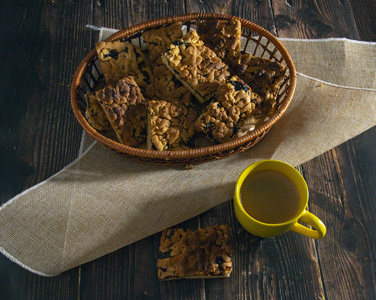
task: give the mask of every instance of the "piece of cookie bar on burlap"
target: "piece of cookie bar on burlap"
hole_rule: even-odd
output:
[[[263,101],[261,105],[260,110],[271,115],[274,113],[275,109],[277,95],[286,73],[287,67],[276,61],[261,57],[256,57],[250,54],[232,51],[226,56],[226,61],[233,73],[237,75],[249,85],[254,92],[260,95]]]
[[[241,45],[241,25],[240,21],[236,20],[206,20],[197,22],[197,32],[204,43],[207,46],[211,49],[223,60],[226,56],[229,51],[235,51],[239,52]]]
[[[181,23],[174,23],[167,26],[163,26],[159,28],[148,30],[143,32],[142,35],[143,38],[148,50],[149,59],[152,70],[156,62],[162,53],[166,52],[171,43],[179,39],[183,36],[182,27]]]
[[[96,43],[96,49],[101,65],[102,71],[107,82],[110,83],[114,82],[126,76],[133,76],[133,77],[137,84],[141,89],[145,89],[151,80],[151,71],[145,59],[145,57],[140,47],[136,46],[129,42],[116,41],[112,42],[100,42]]]
[[[147,149],[156,149],[157,151],[174,150],[190,148],[194,147],[194,122],[196,119],[196,113],[191,102],[187,101],[183,101],[169,102],[161,100],[148,100],[148,132]]]
[[[141,93],[140,89],[132,77],[126,77],[96,92],[95,95],[105,114],[115,132],[120,143],[134,147],[146,142],[147,132],[147,112],[146,101]]]
[[[105,113],[102,108],[98,102],[98,100],[94,93],[86,93],[85,97],[87,104],[85,112],[85,115],[88,122],[94,129],[99,130],[107,130],[111,129],[111,126],[107,118]]]
[[[211,140],[216,143],[223,143],[228,141],[235,137],[240,137],[239,133],[244,134],[252,125],[252,116],[256,111],[261,102],[260,96],[253,92],[247,84],[236,76],[233,76],[228,80],[226,84],[219,87],[215,94],[213,101],[205,107],[202,113],[196,121],[195,124],[195,129],[205,135]],[[247,130],[243,129],[247,126]]]
[[[161,238],[160,250],[161,258],[157,261],[158,271],[158,278],[161,280],[169,280],[187,278],[191,279],[200,278],[218,278],[229,277],[232,270],[232,263],[231,259],[232,251],[231,231],[228,225],[216,225],[211,227],[194,231],[190,230],[176,229],[168,229],[163,232]]]
[[[203,42],[199,37],[196,31],[192,30],[180,39],[172,43],[167,51],[162,56],[162,61],[175,75],[188,90],[202,103],[211,99],[211,98],[219,86],[225,84],[227,78],[230,74],[228,68],[216,54],[210,48],[205,46]]]

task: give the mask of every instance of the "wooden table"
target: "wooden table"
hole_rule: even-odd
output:
[[[291,232],[273,239],[261,239],[250,236],[236,221],[231,203],[225,203],[181,225],[187,227],[207,226],[220,223],[229,223],[237,233],[234,244],[234,270],[230,279],[158,282],[155,265],[160,235],[156,234],[113,253],[52,278],[44,278],[26,271],[0,254],[0,299],[241,299],[376,299],[376,210],[374,204],[376,197],[376,127],[298,167],[308,182],[312,202],[316,204],[313,212],[320,216],[329,229],[324,240],[315,241]],[[345,37],[357,40],[376,41],[376,1],[366,0],[359,2],[355,0],[327,1],[295,1],[153,0],[65,1],[55,0],[3,1],[0,6],[1,103],[0,116],[0,202],[4,203],[15,195],[53,175],[77,157],[82,131],[71,110],[69,99],[69,85],[76,67],[89,50],[93,48],[98,35],[85,28],[86,24],[116,28],[124,28],[139,22],[161,17],[192,12],[213,12],[230,14],[242,17],[260,25],[279,37],[312,38]]]

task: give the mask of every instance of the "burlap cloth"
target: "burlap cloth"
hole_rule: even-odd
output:
[[[0,209],[0,249],[3,254],[23,267],[35,273],[46,276],[52,276],[111,252],[197,215],[232,198],[235,181],[243,169],[254,161],[268,158],[279,159],[296,166],[313,158],[374,126],[376,111],[376,43],[357,42],[343,39],[337,40],[283,40],[294,61],[298,72],[298,82],[295,96],[287,112],[259,144],[242,154],[233,157],[199,165],[190,170],[180,168],[151,166],[124,159],[110,150],[86,137],[83,144],[84,151],[77,160],[52,177],[8,201]]]

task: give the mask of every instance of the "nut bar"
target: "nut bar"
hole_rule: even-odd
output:
[[[102,42],[96,43],[96,51],[101,62],[101,66],[105,79],[109,83],[114,82],[126,76],[133,76],[136,82],[141,89],[145,89],[150,82],[151,76],[151,71],[146,61],[142,49],[129,42],[113,41],[115,42]]]
[[[237,52],[240,51],[241,43],[241,23],[237,20],[206,20],[197,23],[197,32],[204,43],[207,46],[211,49],[223,60],[228,52],[232,50]]]
[[[170,45],[169,50],[162,55],[162,62],[173,72],[183,85],[187,87],[190,92],[202,103],[209,100],[213,95],[219,86],[226,83],[226,79],[230,75],[227,67],[217,55],[201,41],[196,31],[192,30],[181,39],[174,42]]]
[[[238,133],[241,132],[245,133],[244,126],[248,126],[252,119],[252,115],[256,112],[256,108],[261,101],[261,98],[249,88],[249,86],[236,76],[232,76],[225,85],[219,87],[212,102],[206,106],[201,115],[195,123],[195,129],[205,135],[211,140],[216,143],[221,143],[226,142],[235,137],[239,137]]]
[[[173,103],[164,101],[148,100],[148,133],[147,148],[150,149],[154,148],[159,151],[183,149],[186,148],[190,148],[194,146],[194,122],[196,118],[196,114],[190,101],[187,102],[179,101]]]
[[[146,101],[141,93],[141,91],[132,77],[126,77],[96,92],[95,97],[105,113],[120,142],[129,146],[136,146],[145,142],[147,133],[147,114]]]
[[[254,92],[260,95],[262,99],[261,110],[270,114],[274,114],[277,94],[284,78],[287,68],[280,63],[266,58],[256,57],[250,54],[231,51],[226,58],[226,62],[232,71],[249,85]]]
[[[149,59],[151,67],[153,68],[155,63],[161,55],[163,53],[167,50],[171,43],[179,39],[183,36],[182,27],[181,23],[173,23],[171,25],[145,31],[141,34],[147,47],[149,55]]]
[[[155,64],[153,70],[154,75],[152,81],[152,85],[149,85],[145,93],[145,96],[150,99],[157,99],[164,100],[169,102],[173,102],[178,101],[184,98],[188,101],[191,101],[192,96],[188,89],[184,86],[182,84],[167,67],[164,63],[163,65],[161,58],[159,58]]]
[[[187,278],[193,279],[198,278],[218,278],[229,277],[232,270],[232,263],[231,259],[232,251],[231,233],[228,225],[216,225],[211,227],[195,231],[179,229],[168,229],[163,232],[161,237],[160,252],[161,258],[157,260],[158,272],[158,278],[161,280],[169,280]]]
[[[156,98],[161,100],[165,100],[171,102],[179,100],[183,97],[188,97],[189,92],[174,75],[163,63],[161,59],[161,54],[165,52],[172,43],[174,41],[181,38],[183,36],[181,23],[175,23],[168,26],[150,30],[143,32],[143,37],[148,49],[151,66],[153,71],[152,84],[148,86],[145,94],[148,98],[152,99]]]
[[[85,115],[88,122],[91,126],[97,130],[106,130],[111,129],[111,126],[107,118],[105,113],[99,104],[97,99],[95,95],[95,93],[87,93],[85,96],[87,104]]]

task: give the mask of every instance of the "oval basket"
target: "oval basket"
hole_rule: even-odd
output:
[[[296,85],[296,73],[294,65],[290,56],[281,42],[269,32],[261,27],[247,20],[228,15],[203,13],[195,13],[163,18],[141,23],[117,32],[109,37],[105,41],[125,40],[134,42],[136,38],[141,46],[141,33],[145,30],[180,22],[189,29],[194,28],[197,20],[228,20],[233,19],[241,21],[242,31],[242,50],[254,55],[271,59],[287,66],[286,76],[282,84],[277,97],[277,108],[275,114],[270,119],[254,130],[243,136],[225,143],[201,148],[187,150],[167,151],[146,150],[127,146],[106,137],[94,129],[85,118],[86,101],[84,95],[88,92],[94,91],[98,83],[103,76],[100,69],[98,57],[94,48],[82,61],[74,74],[71,86],[71,104],[76,118],[86,132],[93,138],[123,156],[141,162],[163,165],[192,165],[214,160],[222,159],[242,152],[250,148],[260,141],[285,112],[292,100]]]

